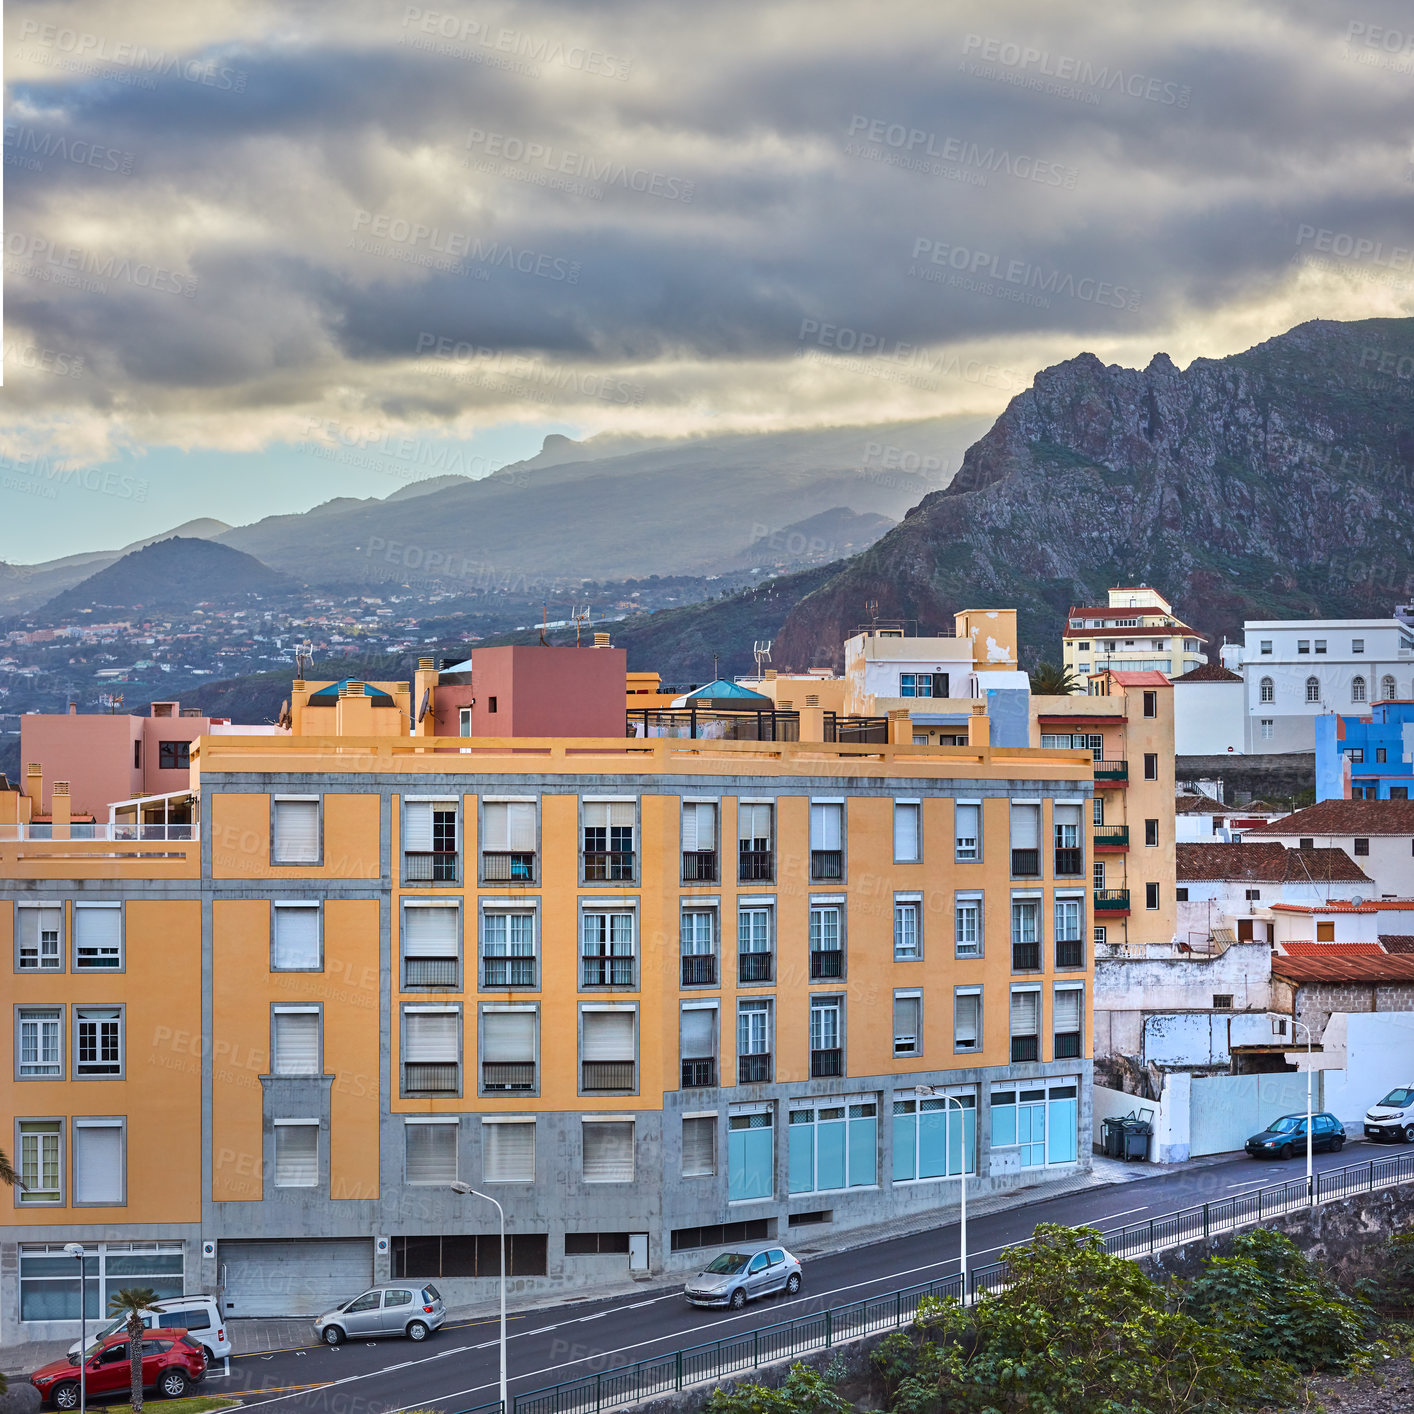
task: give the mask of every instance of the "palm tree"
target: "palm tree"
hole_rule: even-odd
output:
[[[1030,688],[1032,693],[1039,696],[1050,696],[1071,695],[1082,691],[1082,685],[1069,667],[1062,667],[1043,661],[1030,673]]]
[[[109,1296],[108,1313],[111,1317],[126,1315],[129,1340],[130,1382],[130,1397],[133,1414],[139,1414],[143,1407],[142,1344],[145,1331],[143,1313],[152,1308],[159,1298],[154,1290],[147,1288],[124,1288]]]
[[[24,1186],[19,1173],[13,1166],[5,1151],[0,1149],[0,1184],[12,1187],[18,1187],[23,1190]]]

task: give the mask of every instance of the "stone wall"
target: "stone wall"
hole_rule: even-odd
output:
[[[1384,984],[1372,983],[1320,983],[1301,983],[1296,989],[1295,1018],[1309,1027],[1316,1038],[1322,1037],[1331,1013],[1414,1012],[1414,983],[1406,982]]]
[[[1176,757],[1176,778],[1180,780],[1221,778],[1223,782],[1227,806],[1234,807],[1239,796],[1243,801],[1255,798],[1285,800],[1315,787],[1315,751],[1298,751],[1271,754],[1184,756]]]

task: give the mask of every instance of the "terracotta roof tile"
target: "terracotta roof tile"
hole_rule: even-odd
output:
[[[1414,836],[1414,800],[1352,800],[1325,800],[1269,824],[1248,831],[1249,835],[1255,834],[1308,837],[1403,835]]]
[[[1385,949],[1377,943],[1347,943],[1319,942],[1307,940],[1289,940],[1281,943],[1282,953],[1287,956],[1297,957],[1312,956],[1341,957],[1380,957],[1385,955]]]
[[[1292,982],[1376,982],[1414,981],[1414,955],[1347,956],[1305,955],[1296,957],[1273,955],[1272,974]]]
[[[1373,883],[1344,851],[1332,848],[1303,850],[1289,849],[1277,842],[1244,842],[1235,844],[1218,842],[1180,843],[1176,844],[1176,876],[1178,881],[1269,882],[1340,882]]]
[[[1131,671],[1110,669],[1100,671],[1108,671],[1110,677],[1114,682],[1127,687],[1139,686],[1148,687],[1167,687],[1171,685],[1170,680],[1164,673],[1154,670]]]
[[[1414,954],[1414,935],[1380,934],[1379,941],[1387,952],[1393,954]]]
[[[1220,665],[1211,663],[1201,665],[1171,680],[1175,683],[1232,682],[1243,682],[1242,676]]]

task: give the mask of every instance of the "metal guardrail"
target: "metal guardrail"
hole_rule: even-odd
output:
[[[754,1369],[773,1362],[882,1331],[900,1329],[914,1319],[921,1299],[928,1295],[974,1300],[1006,1288],[1010,1266],[1003,1260],[970,1269],[965,1283],[961,1273],[665,1354],[513,1396],[511,1414],[591,1414]],[[1304,1178],[1268,1185],[1239,1196],[1168,1213],[1104,1233],[1104,1246],[1111,1254],[1132,1259],[1264,1221],[1310,1205],[1414,1181],[1414,1151],[1314,1174],[1314,1194]],[[455,1414],[505,1414],[499,1400],[461,1410]]]

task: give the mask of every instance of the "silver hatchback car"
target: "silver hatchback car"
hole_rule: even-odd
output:
[[[771,1293],[783,1291],[792,1295],[800,1290],[803,1279],[801,1264],[797,1258],[780,1246],[753,1246],[723,1251],[686,1283],[684,1294],[689,1303],[696,1306],[743,1308],[748,1301]]]
[[[402,1335],[419,1342],[443,1324],[446,1318],[444,1303],[436,1287],[429,1283],[395,1282],[370,1289],[316,1319],[315,1328],[318,1338],[328,1345],[337,1346],[346,1339],[382,1335]]]

